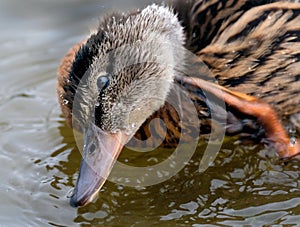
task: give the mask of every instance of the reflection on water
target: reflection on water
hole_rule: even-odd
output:
[[[201,175],[198,171],[199,161],[206,145],[201,145],[188,165],[174,177],[160,184],[142,188],[126,187],[109,182],[105,184],[96,202],[79,209],[70,208],[68,201],[77,176],[80,159],[80,155],[75,144],[72,130],[65,125],[57,105],[55,89],[56,70],[61,58],[70,46],[87,35],[92,23],[96,24],[98,17],[113,9],[128,9],[144,5],[148,1],[85,1],[81,0],[45,1],[31,0],[27,1],[15,0],[0,3],[1,52],[0,97],[0,128],[1,132],[0,143],[0,180],[0,224],[5,225],[13,220],[16,225],[29,225],[38,226],[48,224],[56,226],[69,226],[77,224],[143,225],[156,224],[160,225],[189,224],[221,224],[226,225],[259,224],[296,224],[300,219],[299,162],[280,163],[274,158],[266,158],[265,148],[257,146],[238,146],[227,140],[213,165]],[[143,155],[133,157],[124,151],[120,159],[143,163],[154,159],[158,154]]]

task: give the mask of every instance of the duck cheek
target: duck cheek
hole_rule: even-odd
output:
[[[128,137],[124,132],[120,130],[116,133],[112,133],[103,131],[95,125],[91,124],[85,134],[84,148],[83,153],[83,157],[81,163],[79,172],[79,176],[75,187],[74,192],[71,198],[70,204],[75,207],[79,206],[83,206],[87,204],[92,201],[99,191],[105,182],[110,173],[112,168],[120,153]]]

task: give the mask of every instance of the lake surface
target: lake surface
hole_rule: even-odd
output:
[[[198,171],[199,163],[206,145],[201,142],[189,162],[176,175],[161,183],[145,187],[131,187],[107,181],[101,191],[97,200],[85,207],[76,209],[69,206],[69,198],[77,178],[81,156],[76,146],[72,130],[66,126],[58,105],[55,90],[57,68],[62,57],[71,46],[85,37],[97,23],[99,17],[112,10],[126,10],[144,6],[151,1],[130,1],[54,0],[50,1],[32,0],[12,0],[0,2],[1,51],[0,56],[0,175],[0,226],[102,226],[146,226],[150,225],[165,226],[183,225],[198,226],[203,224],[209,225],[245,225],[296,224],[300,223],[300,163],[296,161],[281,163],[275,156],[268,157],[268,149],[262,145],[236,145],[234,139],[226,139],[215,161],[202,174]],[[169,151],[141,153],[132,153],[124,150],[119,160],[137,165],[156,162],[164,157]]]

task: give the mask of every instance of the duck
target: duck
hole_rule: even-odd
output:
[[[286,118],[300,119],[300,4],[282,1],[258,0],[172,0],[166,5],[150,5],[141,10],[137,10],[127,13],[112,13],[103,18],[96,29],[84,40],[77,43],[70,49],[62,60],[58,70],[57,89],[58,100],[63,114],[68,125],[82,132],[84,143],[78,179],[70,203],[73,207],[84,206],[93,200],[105,182],[125,144],[136,138],[142,141],[150,136],[149,125],[154,118],[161,117],[167,126],[167,133],[162,133],[160,124],[155,124],[154,133],[158,137],[163,137],[161,146],[176,146],[184,129],[198,132],[185,137],[186,142],[211,130],[213,105],[209,104],[208,95],[220,101],[223,110],[217,111],[217,115],[226,120],[227,125],[223,125],[227,134],[237,134],[247,130],[247,125],[242,122],[250,122],[250,134],[263,131],[264,142],[272,146],[282,159],[300,159],[300,140],[290,137],[283,123]],[[187,125],[180,120],[181,114],[167,100],[175,86],[192,101],[188,103],[175,100],[190,120],[196,115]]]

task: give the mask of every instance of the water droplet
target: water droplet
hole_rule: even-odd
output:
[[[114,134],[118,133],[120,130],[115,128],[116,129],[111,129],[111,133]]]
[[[63,104],[66,105],[70,102],[66,99],[63,99]]]
[[[67,193],[66,197],[68,198],[71,198],[74,192],[74,189],[72,189]]]
[[[95,104],[96,107],[100,106],[100,102],[99,104],[98,100]]]
[[[134,128],[136,127],[136,123],[132,123],[131,127]]]
[[[290,143],[291,145],[295,145],[297,141],[295,137],[291,137],[290,139]]]
[[[290,128],[289,131],[290,134],[295,134],[296,132],[297,131],[293,128]]]

